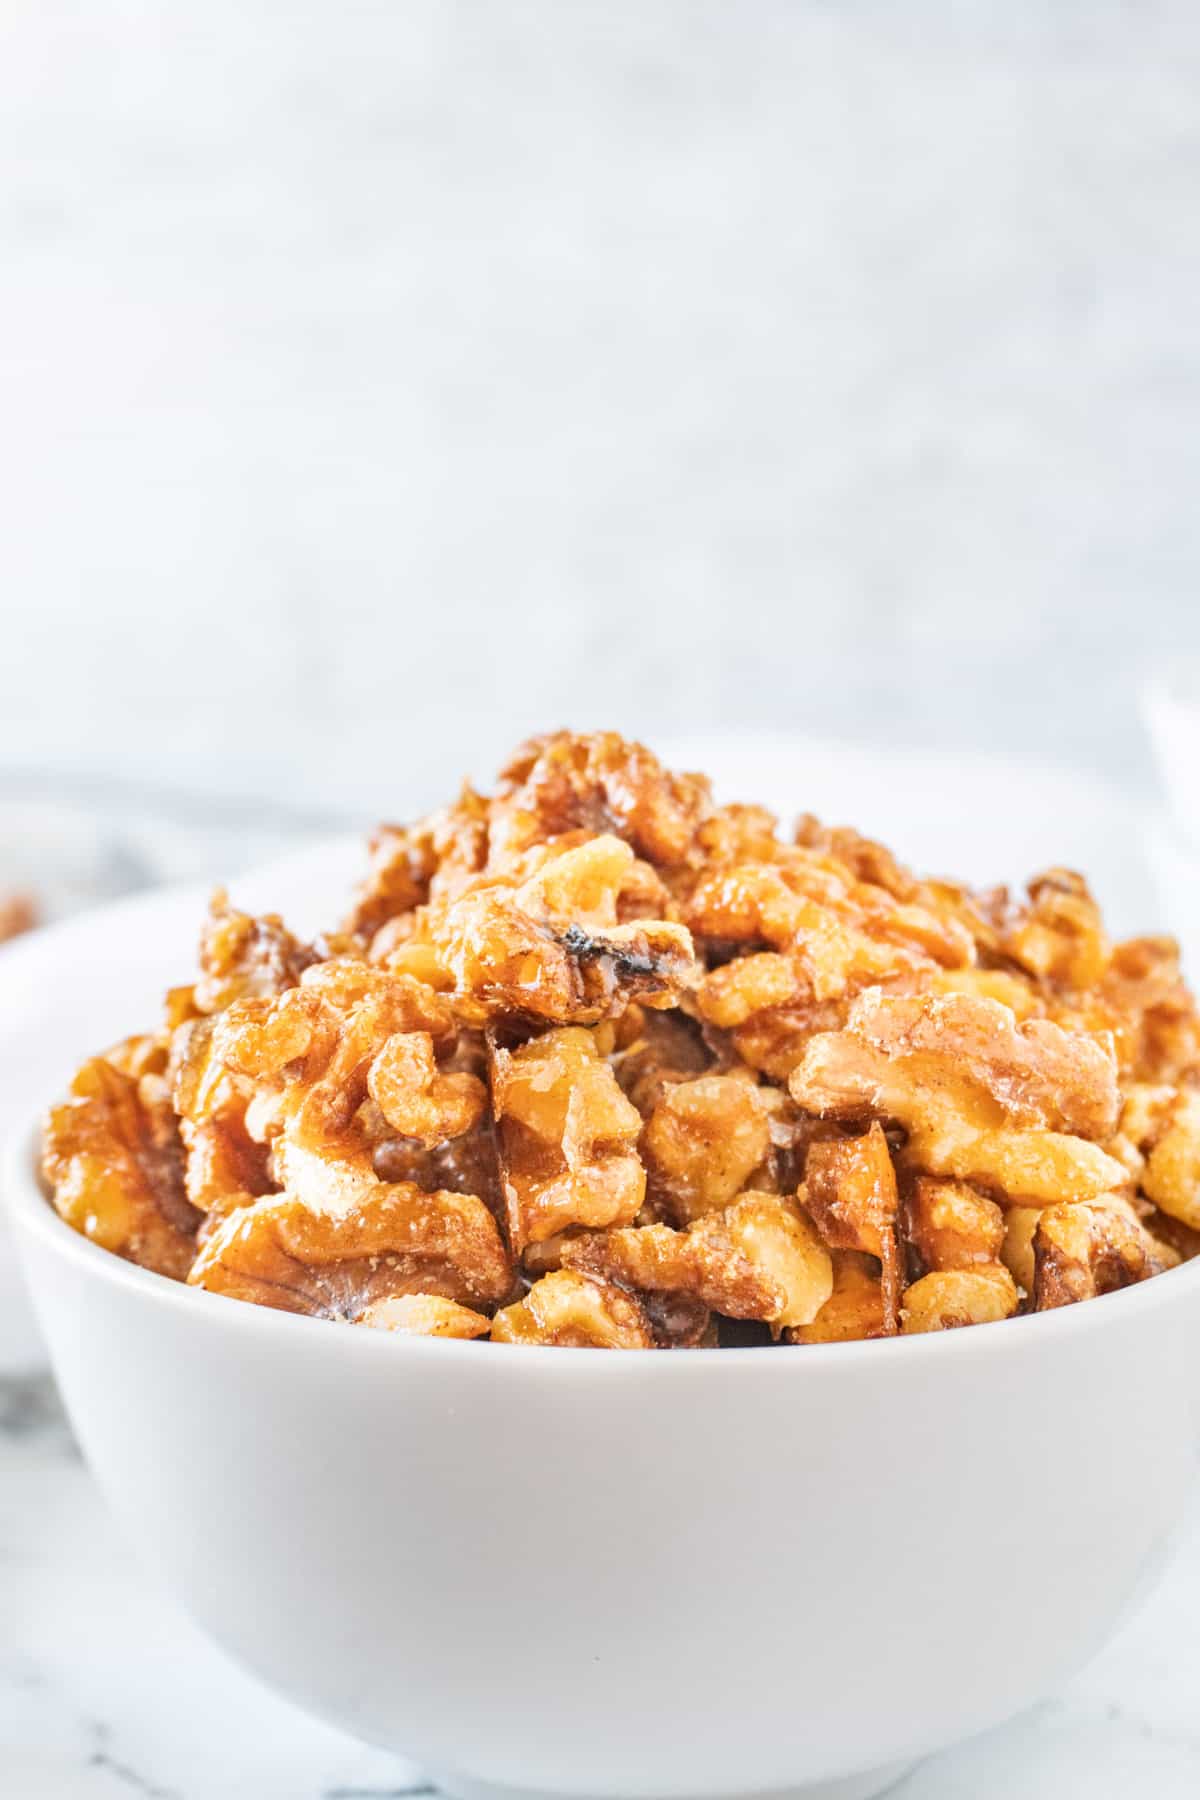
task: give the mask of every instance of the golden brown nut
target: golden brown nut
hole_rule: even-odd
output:
[[[1013,923],[1003,940],[1004,952],[1036,977],[1074,989],[1092,988],[1102,980],[1110,963],[1111,949],[1098,908],[1082,875],[1058,867],[1031,880],[1028,889],[1030,905]]]
[[[720,1212],[707,1214],[682,1232],[657,1224],[584,1235],[562,1245],[562,1262],[646,1292],[685,1294],[730,1317],[759,1320],[775,1326],[792,1327],[810,1323],[833,1292],[832,1262],[806,1217],[794,1203],[774,1194],[748,1192]]]
[[[897,1231],[898,1189],[887,1140],[877,1121],[863,1137],[817,1141],[810,1145],[805,1166],[804,1203],[825,1242],[835,1249],[863,1252],[880,1260],[885,1317],[890,1330],[896,1330],[902,1279]]]
[[[1161,1210],[1192,1230],[1200,1230],[1200,1091],[1180,1090],[1171,1103],[1162,1131],[1150,1152],[1141,1184],[1143,1191]]]
[[[414,1293],[373,1301],[356,1318],[355,1323],[401,1334],[463,1339],[474,1339],[488,1335],[492,1323],[488,1317],[447,1298],[430,1294]]]
[[[1092,1038],[1035,1017],[1018,1025],[1010,1010],[992,1001],[963,995],[899,997],[871,991],[853,1005],[846,1029],[814,1037],[788,1084],[796,1103],[823,1116],[849,1120],[884,1119],[902,1124],[910,1135],[903,1159],[912,1168],[974,1182],[1014,1198],[1050,1204],[1070,1195],[1088,1198],[1120,1186],[1126,1171],[1087,1138],[1110,1136],[1118,1118],[1119,1101],[1114,1062],[1107,1048]]]
[[[645,1126],[641,1146],[654,1208],[679,1225],[726,1206],[768,1161],[771,1152],[770,1113],[754,1081],[734,1073],[705,1075],[675,1084],[664,1092]]]
[[[728,1029],[742,1025],[764,1009],[776,1009],[809,992],[809,982],[787,957],[775,952],[761,952],[736,958],[712,971],[701,984],[696,997],[696,1005],[701,1017],[715,1026]]]
[[[48,1110],[44,1127],[42,1168],[60,1214],[68,1223],[102,1247],[160,1273],[177,1278],[185,1276],[195,1252],[195,1234],[201,1215],[187,1200],[183,1176],[183,1156],[176,1121],[160,1079],[151,1088],[99,1057],[82,1065],[71,1084],[71,1099]]]
[[[1011,1206],[1004,1210],[1004,1239],[1000,1253],[1000,1259],[1010,1271],[1019,1287],[1029,1297],[1033,1293],[1035,1278],[1034,1238],[1044,1209],[1033,1207]]]
[[[455,805],[430,815],[413,826],[382,825],[370,841],[370,872],[356,893],[346,927],[357,936],[373,939],[390,923],[439,895],[452,895],[484,869],[488,847],[488,803],[466,783]]]
[[[642,1118],[622,1093],[608,1064],[600,1057],[593,1034],[575,1026],[545,1032],[512,1052],[497,1048],[493,1056],[492,1101],[500,1138],[501,1164],[511,1243],[518,1252],[573,1226],[598,1227],[627,1223],[637,1216],[645,1194],[645,1174],[636,1149]]]
[[[863,1340],[889,1335],[897,1326],[887,1318],[881,1281],[870,1258],[856,1252],[836,1251],[832,1253],[834,1291],[809,1324],[785,1331],[785,1339],[792,1344],[804,1345]]]
[[[200,943],[200,976],[193,991],[195,1007],[202,1012],[217,1012],[239,998],[277,994],[294,985],[315,956],[312,950],[298,941],[286,928],[277,915],[249,916],[231,907],[224,889],[214,891]]]
[[[1033,1291],[1035,1311],[1045,1311],[1118,1289],[1149,1277],[1167,1266],[1158,1247],[1139,1222],[1131,1206],[1117,1198],[1095,1203],[1057,1205],[1043,1210],[1033,1239],[1035,1268]]]
[[[1012,1276],[1002,1264],[990,1264],[972,1268],[930,1272],[906,1289],[903,1298],[901,1330],[906,1334],[915,1334],[999,1321],[1009,1317],[1017,1310],[1018,1296]]]
[[[503,1014],[547,1022],[589,1024],[619,1014],[633,998],[645,1005],[671,1004],[694,975],[692,942],[683,925],[653,917],[621,922],[618,908],[623,887],[635,872],[633,851],[617,837],[601,836],[550,855],[520,884],[487,878],[429,917],[427,929],[440,963],[452,978],[458,1016],[479,1023]]]
[[[368,1147],[355,1122],[368,1093],[372,1066],[396,1034],[424,1034],[428,1045],[454,1043],[454,1023],[444,998],[412,977],[374,968],[363,962],[338,957],[307,970],[299,986],[275,999],[247,999],[231,1005],[213,1026],[214,1054],[234,1075],[253,1085],[260,1104],[250,1111],[271,1137],[286,1135],[288,1152],[349,1157],[364,1165]],[[428,1095],[413,1095],[413,1109],[431,1130],[434,1116]],[[447,1122],[459,1122],[463,1093],[454,1085],[458,1097]],[[274,1095],[275,1105],[264,1110],[262,1102]],[[447,1099],[446,1089],[437,1089],[441,1102]]]
[[[646,1314],[635,1298],[622,1288],[572,1269],[563,1269],[546,1275],[532,1286],[524,1300],[499,1311],[492,1320],[492,1339],[496,1342],[618,1349],[654,1348],[655,1339]]]
[[[246,1126],[247,1091],[215,1053],[216,1019],[202,1015],[181,1024],[171,1037],[169,1071],[172,1106],[177,1116],[184,1152],[186,1194],[191,1203],[207,1215],[221,1214],[271,1191],[273,1184],[266,1147],[252,1138]]]
[[[613,1025],[614,1043],[609,1059],[623,1091],[647,1119],[668,1088],[712,1069],[715,1055],[698,1022],[677,1008],[669,1010],[648,1009],[634,1003]]]
[[[1005,1215],[1000,1207],[965,1183],[918,1176],[912,1186],[905,1205],[905,1232],[926,1271],[966,1269],[1008,1259],[1000,1257],[1005,1240]]]
[[[489,1098],[484,1084],[470,1072],[440,1073],[434,1056],[433,1039],[428,1032],[406,1032],[389,1035],[373,1059],[368,1070],[368,1090],[393,1130],[429,1148],[473,1130],[483,1116]]]
[[[493,1217],[476,1197],[442,1191],[430,1194],[410,1185],[376,1185],[365,1198],[339,1213],[315,1210],[288,1194],[272,1195],[227,1216],[207,1238],[188,1273],[189,1284],[278,1309],[337,1319],[356,1320],[378,1301],[411,1294],[432,1295],[473,1307],[502,1302],[512,1290],[512,1270]]]
[[[703,777],[669,772],[646,747],[611,733],[582,735],[560,732],[529,740],[518,749],[503,770],[492,812],[492,865],[532,845],[579,829],[592,834],[616,833],[652,864],[670,867],[687,861],[697,827],[712,809],[708,783]]]

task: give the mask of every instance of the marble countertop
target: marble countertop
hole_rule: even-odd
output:
[[[133,1548],[121,1538],[78,1454],[48,1378],[0,1383],[0,1789],[14,1800],[224,1800],[388,1800],[431,1792],[418,1771],[318,1724],[261,1688],[209,1645],[142,1571]],[[991,1800],[1061,1800],[1065,1794],[1119,1800],[1136,1791],[1157,1800],[1193,1800],[1200,1787],[1200,1725],[1194,1689],[1200,1606],[1200,1513],[1196,1514],[1163,1581],[1102,1655],[1061,1694],[979,1740],[925,1760],[890,1793],[898,1800]]]

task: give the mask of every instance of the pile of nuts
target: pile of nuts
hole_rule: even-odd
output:
[[[306,945],[275,916],[247,917],[217,894],[201,938],[198,980],[169,994],[162,1026],[85,1063],[44,1127],[44,1172],[62,1217],[103,1247],[167,1277],[267,1306],[401,1332],[515,1343],[634,1348],[821,1343],[945,1329],[1061,1306],[1143,1280],[1200,1251],[1200,1023],[1169,938],[1111,942],[1082,877],[1056,869],[1031,882],[1025,899],[912,876],[879,844],[804,816],[789,838],[759,806],[715,805],[704,777],[667,771],[645,747],[609,733],[531,739],[505,765],[491,799],[467,787],[446,811],[375,835],[370,871],[342,927]]]

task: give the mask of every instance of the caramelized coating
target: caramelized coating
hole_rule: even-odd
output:
[[[899,1241],[897,1232],[898,1190],[888,1142],[877,1121],[864,1137],[813,1142],[807,1153],[803,1197],[807,1209],[826,1243],[837,1249],[862,1252],[879,1259],[882,1266],[882,1293],[888,1330],[896,1330],[901,1282]]]
[[[786,1331],[784,1339],[793,1344],[806,1345],[864,1340],[894,1334],[898,1322],[889,1319],[880,1278],[869,1257],[856,1252],[836,1251],[832,1253],[833,1288],[831,1295],[809,1323]]]
[[[191,1263],[200,1215],[185,1196],[182,1151],[176,1121],[162,1086],[151,1077],[139,1080],[100,1057],[83,1064],[72,1082],[70,1100],[49,1109],[44,1129],[43,1170],[62,1218],[104,1248],[165,1275],[182,1277]]]
[[[489,1317],[442,1296],[414,1292],[371,1302],[356,1319],[357,1323],[400,1334],[465,1339],[472,1339],[487,1336],[492,1328]]]
[[[795,1102],[824,1116],[853,1121],[874,1117],[901,1124],[910,1135],[903,1158],[910,1167],[971,1182],[1009,1197],[1050,1204],[1066,1193],[1088,1198],[1122,1185],[1125,1170],[1088,1138],[1111,1134],[1120,1105],[1112,1052],[1095,1039],[1037,1018],[1020,1022],[1000,1003],[965,995],[890,997],[872,990],[854,1004],[846,1029],[814,1038],[788,1084]]]
[[[679,1008],[667,1011],[651,1010],[634,1004],[614,1027],[614,1045],[609,1057],[622,1088],[644,1118],[648,1118],[668,1088],[712,1069],[715,1057],[698,1024]]]
[[[906,1289],[903,1298],[901,1330],[906,1334],[916,1334],[1000,1321],[1009,1317],[1017,1310],[1018,1296],[1012,1276],[1003,1264],[991,1263],[970,1268],[931,1272]]]
[[[964,1269],[993,1264],[1000,1259],[1005,1240],[1005,1215],[1000,1207],[965,1183],[918,1177],[913,1184],[906,1204],[906,1235],[926,1271]]]
[[[464,1072],[440,1073],[435,1059],[432,1035],[427,1032],[399,1032],[387,1037],[368,1069],[368,1090],[391,1128],[427,1148],[464,1135],[478,1125],[488,1104],[487,1090],[477,1076]]]
[[[200,973],[193,992],[195,1008],[204,1013],[218,1012],[236,999],[277,994],[295,985],[304,969],[314,960],[314,953],[290,934],[277,915],[250,916],[233,909],[224,890],[215,891],[201,938],[199,959]]]
[[[1091,988],[1101,981],[1111,961],[1111,947],[1097,906],[1082,876],[1066,869],[1052,869],[1028,884],[1030,907],[1015,920],[1002,939],[1002,949],[1015,962],[1041,980],[1076,990]]]
[[[484,869],[488,850],[488,803],[466,783],[455,805],[433,814],[410,827],[381,825],[369,842],[370,871],[356,893],[345,928],[354,935],[373,939],[386,924],[410,914],[436,895],[452,895]]]
[[[637,871],[632,851],[619,839],[606,835],[553,854],[525,881],[487,880],[472,886],[429,919],[427,927],[438,961],[451,977],[458,1016],[479,1023],[508,1015],[540,1022],[590,1024],[617,1015],[635,997],[645,1005],[671,1005],[694,977],[692,941],[685,927],[662,918],[620,919],[622,890]]]
[[[628,1223],[638,1215],[645,1193],[645,1173],[636,1151],[641,1117],[622,1093],[611,1068],[601,1056],[593,1034],[579,1027],[552,1030],[511,1052],[496,1048],[493,1059],[492,1100],[500,1135],[501,1164],[511,1244],[518,1250],[543,1241],[572,1226],[603,1227]]]
[[[1092,1203],[1056,1205],[1043,1210],[1034,1235],[1034,1303],[1037,1311],[1060,1307],[1138,1282],[1162,1271],[1171,1261],[1140,1224],[1135,1211],[1120,1199]]]
[[[769,1160],[771,1148],[770,1113],[756,1085],[739,1073],[705,1075],[674,1084],[665,1091],[648,1119],[640,1142],[650,1200],[656,1212],[680,1226],[726,1206]]]
[[[1182,1089],[1173,1097],[1166,1111],[1162,1129],[1149,1152],[1142,1184],[1144,1194],[1173,1219],[1195,1231],[1200,1231],[1200,1091]]]
[[[166,1275],[265,1304],[407,1334],[645,1348],[834,1343],[990,1321],[1103,1293],[1200,1254],[1200,1019],[1168,937],[1112,941],[1082,876],[1052,868],[1019,895],[915,876],[881,843],[803,815],[792,835],[762,806],[714,804],[705,778],[666,769],[646,747],[613,734],[558,732],[531,739],[508,760],[491,795],[466,785],[446,809],[375,834],[368,871],[341,926],[304,944],[275,915],[248,916],[218,891],[203,929],[195,983],[170,990],[161,1021],[85,1065],[45,1128],[45,1175],[64,1218],[105,1246]]]
[[[646,1349],[656,1344],[648,1317],[635,1298],[621,1287],[573,1269],[562,1269],[545,1275],[531,1287],[524,1300],[498,1311],[491,1322],[493,1342],[615,1349]]]
[[[492,818],[492,859],[496,859],[571,831],[618,835],[649,863],[671,868],[687,861],[697,827],[711,810],[710,787],[704,777],[668,772],[648,748],[609,732],[581,736],[563,731],[527,740],[502,769]]]
[[[192,1285],[275,1308],[330,1319],[357,1320],[380,1301],[413,1294],[441,1297],[471,1308],[500,1302],[512,1291],[512,1270],[493,1217],[477,1198],[443,1191],[431,1194],[410,1185],[379,1186],[363,1202],[338,1213],[315,1210],[287,1194],[270,1196],[228,1215],[205,1240],[186,1278]]]
[[[796,1204],[774,1194],[748,1192],[722,1211],[705,1215],[681,1233],[661,1223],[588,1235],[563,1245],[563,1263],[641,1291],[689,1295],[727,1317],[760,1320],[773,1326],[794,1327],[810,1323],[833,1293],[832,1261],[810,1224]]]

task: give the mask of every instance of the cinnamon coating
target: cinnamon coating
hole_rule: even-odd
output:
[[[248,916],[218,892],[202,931],[195,983],[171,990],[160,1026],[86,1062],[44,1128],[44,1177],[62,1217],[105,1249],[199,1289],[385,1333],[544,1346],[685,1349],[757,1340],[794,1348],[951,1329],[1075,1303],[1159,1274],[1200,1251],[1200,1023],[1170,939],[1112,940],[1082,876],[1058,868],[1034,879],[1025,898],[912,875],[883,844],[803,815],[790,836],[763,807],[717,804],[704,777],[665,769],[649,749],[610,733],[553,733],[527,741],[506,763],[491,797],[467,785],[444,811],[375,834],[368,871],[340,925],[306,945],[276,915]]]

